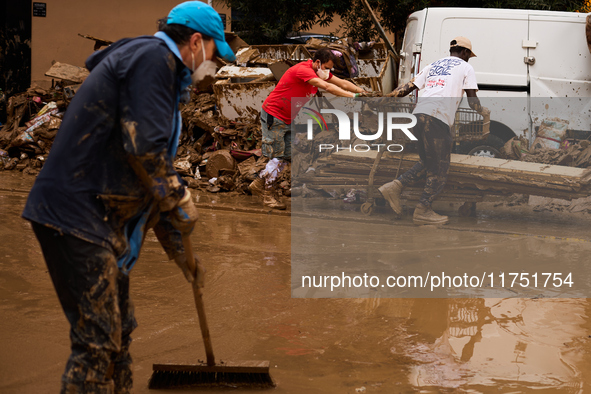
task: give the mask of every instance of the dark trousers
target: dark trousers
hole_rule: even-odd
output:
[[[423,206],[430,207],[437,196],[443,189],[446,183],[450,164],[450,157],[453,146],[453,139],[451,135],[449,126],[442,121],[434,117],[423,114],[416,114],[417,124],[412,130],[413,135],[418,139],[417,143],[420,158],[420,162],[416,163],[413,167],[399,177],[398,179],[404,186],[422,179],[426,179],[424,190],[419,200]]]
[[[130,334],[137,325],[134,315],[134,308],[129,296],[129,277],[118,270],[116,256],[109,250],[73,236],[62,234],[54,229],[32,222],[33,229],[40,243],[49,272],[60,302],[70,326],[71,353],[63,375],[61,393],[130,393],[132,385],[132,360],[129,353],[129,348],[131,341]]]

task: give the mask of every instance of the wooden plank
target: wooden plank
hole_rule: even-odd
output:
[[[558,178],[520,177],[509,174],[497,173],[488,173],[477,170],[473,170],[469,172],[458,172],[452,169],[449,174],[449,182],[456,181],[471,184],[488,184],[492,187],[496,184],[500,184],[546,187],[551,189],[568,190],[572,190],[577,191],[586,188],[587,184],[576,178],[575,179],[562,177]],[[317,172],[317,176],[321,174],[328,176],[332,175],[337,176],[349,175],[368,177],[370,168],[360,168],[356,166],[351,168],[337,167],[327,167],[323,168]],[[377,177],[387,177],[394,178],[398,168],[387,167],[387,168],[380,166],[380,170],[376,174]],[[399,173],[406,171],[410,166],[403,165],[400,169]]]
[[[453,155],[446,188],[452,187],[456,190],[476,191],[488,194],[504,194],[519,193],[571,200],[591,195],[591,170],[576,168],[498,159]],[[340,152],[319,160],[322,164],[313,176],[307,175],[296,180],[313,185],[344,185],[361,188],[366,187],[377,151],[358,153]],[[384,156],[375,175],[375,186],[391,181],[397,172],[402,174],[418,161],[418,155],[414,154],[397,155],[392,154]]]
[[[579,168],[518,161],[512,160],[454,154],[451,155],[451,166],[461,165],[471,167],[483,167],[491,172],[494,168],[503,171],[516,171],[520,172],[573,177],[585,177],[591,174],[591,169],[587,169]],[[333,154],[324,160],[332,161],[336,160],[373,162],[377,155],[378,151],[360,152],[352,152],[342,151]],[[419,158],[418,154],[411,153],[401,154],[396,154],[388,153],[383,156],[382,161],[398,162],[401,156],[405,160],[417,162]]]

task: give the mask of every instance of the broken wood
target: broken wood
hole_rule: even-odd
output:
[[[85,68],[58,62],[55,62],[52,66],[45,74],[47,76],[52,78],[56,78],[68,81],[75,83],[82,83],[86,78],[89,74],[89,71]]]
[[[93,48],[95,51],[99,49],[104,46],[108,46],[112,44],[114,42],[113,41],[97,38],[89,35],[85,35],[78,33],[79,36],[87,39],[95,41],[94,48]]]
[[[274,75],[272,74],[268,75],[262,76],[247,83],[253,83],[264,82],[275,81],[276,79]]]
[[[591,169],[586,169],[491,158],[452,154],[446,190],[458,190],[496,194],[519,193],[565,199],[570,200],[591,195]],[[313,175],[307,174],[297,180],[312,185],[330,185],[367,186],[370,171],[378,151],[368,152],[339,152],[318,160],[320,165]],[[375,185],[379,186],[394,179],[398,175],[409,169],[419,161],[418,154],[385,154],[375,175]]]
[[[361,0],[362,4],[370,16],[376,27],[381,37],[384,41],[389,50],[395,58],[396,62],[398,62],[400,58],[398,54],[389,40],[384,30],[378,20],[375,14],[367,1],[368,0]]]

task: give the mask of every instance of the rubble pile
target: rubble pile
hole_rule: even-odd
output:
[[[217,83],[209,87],[209,93],[193,91],[190,102],[181,105],[183,128],[174,166],[190,187],[203,189],[211,192],[226,191],[248,192],[248,186],[265,166],[268,160],[262,156],[261,147],[260,106],[285,71],[291,66],[312,57],[315,51],[324,46],[328,46],[341,57],[335,72],[343,77],[353,77],[362,76],[366,79],[376,79],[369,82],[362,78],[357,82],[378,86],[379,75],[385,72],[383,64],[387,56],[382,44],[368,43],[355,47],[351,40],[343,39],[329,43],[314,39],[303,45],[270,45],[250,46],[235,37],[229,37],[237,56],[236,64],[219,64],[220,69],[216,77]],[[19,170],[32,175],[38,174],[47,157],[69,103],[88,74],[88,69],[56,62],[45,74],[53,79],[51,90],[32,87],[26,92],[12,96],[9,100],[7,108],[7,122],[0,130],[0,170]],[[287,171],[282,172],[280,185],[287,193],[291,186],[291,164]],[[308,154],[300,165],[305,171],[317,157]],[[368,59],[364,64],[362,59]]]
[[[248,186],[265,166],[268,159],[262,156],[261,145],[261,128],[260,123],[248,123],[232,122],[220,117],[216,109],[215,99],[214,95],[206,93],[194,93],[190,102],[182,107],[183,129],[175,163],[175,168],[187,183],[194,188],[202,188],[211,192],[226,191],[237,191],[243,193],[248,193]]]
[[[584,140],[579,142],[575,142],[564,146],[559,149],[539,149],[524,156],[522,160],[528,162],[534,162],[581,168],[587,168],[591,166],[591,141]]]
[[[191,187],[205,189],[212,192],[234,190],[246,193],[248,185],[265,166],[268,160],[262,156],[260,124],[249,124],[224,121],[216,113],[214,95],[206,93],[193,93],[191,102],[181,106],[183,125],[179,146],[174,164],[175,168]],[[31,175],[37,175],[48,155],[69,101],[60,89],[43,89],[34,87],[25,92],[14,96],[9,99],[7,111],[7,122],[0,130],[0,169],[9,170],[17,169]],[[289,190],[289,181],[282,186]]]
[[[7,121],[0,130],[0,169],[9,170],[16,169],[28,174],[37,175],[49,152],[61,123],[61,116],[67,105],[61,93],[54,89],[47,90],[36,87],[31,87],[25,92],[9,98],[7,108]]]
[[[571,167],[586,168],[591,167],[591,141],[587,140],[579,140],[567,138],[560,144],[559,148],[552,148],[540,147],[535,145],[529,150],[526,138],[522,138],[514,137],[505,144],[502,152],[506,158],[527,162],[557,165]]]
[[[188,103],[181,104],[183,127],[174,167],[189,186],[211,192],[230,191],[249,193],[248,186],[269,161],[262,156],[261,141],[260,110],[262,103],[288,68],[311,57],[319,48],[328,47],[338,56],[334,69],[335,74],[380,96],[393,90],[394,79],[388,77],[395,69],[394,61],[382,43],[355,43],[348,38],[327,42],[312,38],[305,45],[266,45],[250,46],[235,37],[230,41],[238,59],[233,65],[219,61],[216,81],[205,90],[194,90]],[[86,69],[56,62],[45,75],[55,79],[50,89],[31,88],[26,92],[12,96],[8,103],[6,124],[0,129],[0,169],[21,171],[36,176],[46,159],[69,102],[88,74]],[[538,131],[538,136],[531,149],[524,138],[515,138],[507,142],[503,150],[504,156],[513,160],[585,168],[591,164],[591,147],[589,141],[575,141],[568,138],[568,122],[560,119],[546,119]],[[328,177],[331,185],[330,190],[335,190],[334,181],[344,190],[367,182],[369,163],[353,163],[362,166],[351,174],[334,173],[334,166],[328,152],[318,153],[312,147],[312,142],[296,134],[292,148],[299,153],[293,156],[293,166],[282,172],[280,184],[286,195],[291,189],[291,174],[308,184],[300,187],[312,192],[314,184],[325,185]],[[504,182],[509,177],[483,184],[482,178],[468,193],[476,199],[482,198],[482,191],[495,189],[489,183],[501,184],[503,193],[513,191],[516,185]],[[326,130],[314,135],[314,145],[336,143],[337,133]],[[458,183],[452,193],[454,198],[466,198],[464,177]],[[414,163],[405,158],[390,169],[398,173]],[[561,196],[571,190],[559,179],[555,194]],[[523,194],[532,191],[529,178],[521,184]],[[387,161],[380,166],[381,171],[388,167]],[[368,125],[371,130],[378,125]],[[552,144],[560,144],[558,150]],[[384,176],[379,170],[377,177]],[[325,104],[318,102],[318,108]]]

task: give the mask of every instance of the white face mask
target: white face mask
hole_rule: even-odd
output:
[[[191,76],[193,86],[197,86],[200,82],[206,79],[211,79],[215,78],[216,70],[216,65],[214,61],[206,60],[206,56],[203,41],[202,43],[203,62],[195,70],[195,61],[193,53],[191,51],[192,57],[192,70],[193,72]]]
[[[327,80],[329,77],[329,70],[325,69],[322,69],[322,66],[319,66],[318,70],[316,72],[317,76],[323,80]]]

